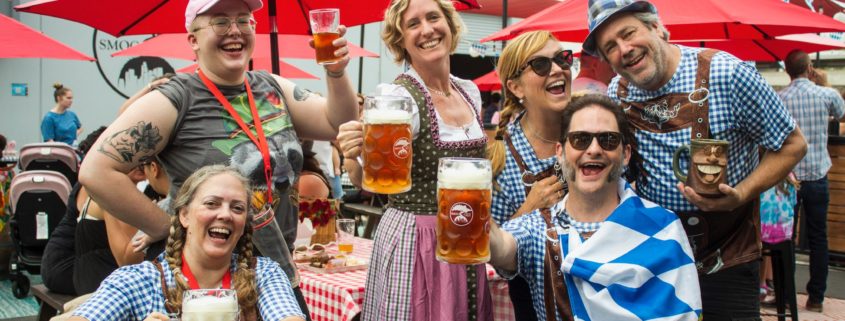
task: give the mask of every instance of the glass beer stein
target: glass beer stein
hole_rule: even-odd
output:
[[[489,160],[476,158],[441,158],[439,162],[437,184],[437,197],[438,207],[436,231],[437,237],[437,248],[436,257],[439,261],[456,264],[476,264],[488,262],[490,257],[489,242],[492,177],[491,164]]]
[[[394,194],[406,192],[411,188],[412,141],[411,118],[411,102],[410,98],[398,96],[377,96],[366,98],[363,121],[363,134],[362,159],[363,163],[362,188],[373,193],[388,194]]]
[[[182,300],[182,312],[181,321],[235,321],[239,320],[239,308],[235,289],[198,289],[185,291]]]

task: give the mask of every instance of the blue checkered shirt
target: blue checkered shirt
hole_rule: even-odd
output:
[[[794,169],[797,179],[804,181],[810,181],[822,179],[827,173],[832,165],[827,149],[829,116],[839,119],[845,114],[845,102],[836,90],[816,85],[806,78],[799,78],[794,80],[778,93],[790,113],[794,117],[806,140],[808,145],[807,153]]]
[[[492,195],[491,216],[497,224],[501,225],[508,221],[517,210],[525,201],[527,196],[525,192],[525,187],[522,182],[522,172],[507,145],[505,141],[505,165],[503,171],[495,178],[499,188],[494,188]],[[550,167],[554,166],[555,161],[555,157],[550,157],[546,159],[538,159],[532,147],[528,141],[519,121],[524,114],[524,112],[518,115],[515,121],[509,124],[507,129],[515,148],[524,161],[527,168],[534,174],[541,172]]]
[[[517,246],[517,271],[510,273],[506,271],[497,269],[498,273],[507,279],[511,279],[518,274],[524,278],[529,285],[533,304],[538,320],[546,320],[546,314],[544,296],[544,262],[546,247],[546,224],[539,210],[535,210],[527,214],[506,222],[502,225],[502,229],[513,235]],[[551,213],[555,213],[554,220],[556,225],[569,225],[563,213],[563,200],[550,208]],[[557,313],[556,320],[562,320],[561,316]],[[559,269],[556,273],[562,273]]]
[[[771,87],[752,66],[725,52],[720,52],[712,57],[710,75],[709,118],[711,138],[730,141],[727,183],[734,187],[758,166],[758,146],[771,150],[779,150],[787,136],[795,129],[795,124],[782,102]],[[643,166],[647,176],[647,183],[640,178],[637,183],[638,193],[643,197],[673,211],[690,211],[698,209],[686,200],[676,187],[677,180],[673,173],[672,162],[674,151],[685,144],[689,144],[691,127],[667,133],[654,133],[637,130],[636,135],[639,145],[639,152],[644,160]],[[669,82],[656,91],[646,91],[630,84],[626,101],[643,102],[669,93],[688,93],[693,91],[698,62],[697,53],[704,49],[680,46],[681,58],[677,70]],[[617,75],[608,87],[608,96],[619,103],[617,92],[619,79]],[[686,153],[680,157],[680,168],[689,169],[690,156]]]
[[[90,321],[105,320],[142,320],[153,312],[167,313],[164,306],[165,299],[161,286],[160,273],[151,262],[147,261],[138,264],[121,267],[104,280],[96,292],[72,314],[83,317]],[[297,302],[288,279],[283,271],[277,263],[267,258],[258,257],[255,269],[256,283],[258,294],[258,309],[263,320],[280,320],[287,317],[296,316],[304,317]],[[157,258],[162,265],[166,282],[169,288],[175,287],[174,280],[163,254]],[[235,259],[233,255],[232,268],[235,268]]]

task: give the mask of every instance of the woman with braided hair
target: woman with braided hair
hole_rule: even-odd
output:
[[[154,261],[123,267],[108,277],[90,299],[75,311],[72,320],[169,320],[168,315],[180,314],[183,292],[190,289],[232,289],[236,291],[242,320],[304,320],[287,277],[277,263],[267,258],[253,256],[252,223],[248,180],[235,169],[221,165],[211,165],[199,169],[184,182],[172,204],[174,215],[171,220],[170,234],[165,251]]]
[[[504,48],[497,67],[501,82],[506,90],[495,141],[488,146],[488,157],[491,159],[495,184],[492,196],[491,215],[499,226],[511,220],[540,208],[548,208],[562,199],[566,192],[565,185],[558,177],[555,148],[560,135],[561,114],[570,101],[572,51],[563,50],[555,37],[547,31],[538,31],[523,34],[508,43]],[[538,280],[533,279],[533,272],[522,271],[509,281],[509,293],[514,304],[515,315],[519,315],[521,320],[537,320],[536,315],[545,315],[542,301],[533,300],[527,280],[540,282],[531,286],[538,286],[541,294],[543,289],[542,271]],[[543,224],[543,219],[537,216],[536,223]],[[522,272],[532,273],[532,275],[522,278]]]

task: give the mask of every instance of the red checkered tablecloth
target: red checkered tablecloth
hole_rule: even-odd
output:
[[[364,289],[366,282],[367,270],[361,270],[337,273],[321,274],[306,270],[300,269],[301,282],[300,286],[311,313],[311,318],[315,321],[349,321],[355,316],[359,314],[363,305]],[[512,305],[508,295],[507,282],[494,273],[492,267],[488,265],[487,268],[489,284],[493,300],[494,316],[495,321],[515,321]],[[353,256],[369,259],[372,249],[372,240],[356,238],[354,243]],[[328,251],[335,250],[331,246]]]

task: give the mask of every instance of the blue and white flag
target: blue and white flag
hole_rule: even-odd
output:
[[[584,241],[574,228],[560,235],[564,259],[562,263],[575,320],[698,320],[702,310],[698,277],[691,248],[681,223],[675,214],[637,196],[628,184],[620,180],[619,192],[621,203],[593,235]]]

